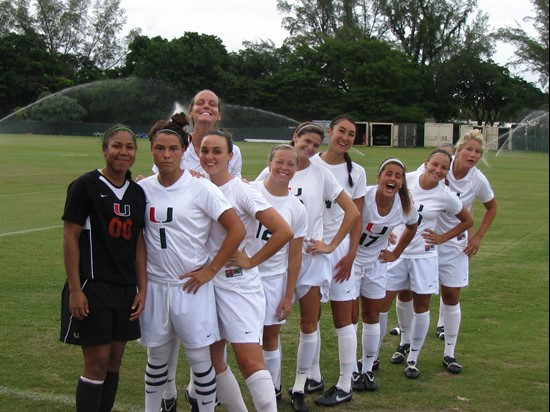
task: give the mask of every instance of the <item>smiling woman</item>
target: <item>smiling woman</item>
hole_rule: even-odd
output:
[[[145,305],[145,246],[143,238],[145,199],[143,191],[131,178],[130,167],[134,164],[137,147],[135,135],[127,127],[118,125],[107,131],[102,139],[102,150],[106,165],[102,169],[89,172],[72,182],[68,189],[63,217],[64,223],[64,258],[67,280],[63,291],[61,333],[60,337],[63,342],[81,346],[84,359],[83,373],[78,381],[76,395],[76,411],[112,410],[118,386],[120,365],[127,341],[134,340],[140,337],[139,317]]]

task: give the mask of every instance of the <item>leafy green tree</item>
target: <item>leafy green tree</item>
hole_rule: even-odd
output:
[[[80,56],[92,62],[97,66],[103,69],[107,69],[119,63],[125,54],[128,44],[138,31],[133,30],[125,37],[119,36],[126,21],[125,11],[120,8],[120,0],[97,0],[92,3],[88,0],[36,0],[31,8],[29,0],[1,0],[0,5],[0,33],[5,33],[11,31],[21,34],[32,30],[43,36],[47,49],[51,54]]]
[[[530,36],[520,24],[516,22],[516,27],[507,27],[499,29],[495,35],[496,38],[512,44],[516,46],[515,57],[517,58],[510,65],[518,67],[525,66],[533,72],[538,74],[540,84],[548,90],[549,70],[549,0],[531,0],[534,7],[535,16],[523,18],[525,22],[531,22],[537,33],[536,37]]]
[[[8,115],[16,107],[24,107],[38,99],[40,93],[56,91],[73,85],[72,76],[72,67],[62,60],[49,53],[42,38],[31,30],[21,35],[13,33],[8,33],[0,36],[0,117]]]
[[[76,99],[61,95],[50,95],[52,96],[45,97],[32,107],[30,111],[31,116],[29,117],[33,120],[59,124],[64,123],[78,122],[84,119],[86,115],[86,110],[80,105]]]
[[[227,78],[226,73],[229,68],[230,59],[227,51],[219,38],[211,35],[204,35],[192,32],[187,32],[181,37],[170,41],[160,37],[149,38],[145,36],[139,36],[130,44],[123,76],[131,75],[143,78],[161,80],[171,84],[188,98],[198,90],[204,88],[211,88],[223,95],[220,91],[226,87]]]
[[[495,121],[502,120],[504,116],[515,119],[518,109],[523,108],[539,109],[544,100],[544,94],[532,85],[511,75],[507,69],[491,61],[479,61],[473,56],[467,53],[463,53],[454,57],[445,64],[443,73],[439,80],[443,83],[448,96],[454,101],[456,108],[461,108],[454,113],[459,118],[470,118],[476,120],[479,125],[484,124],[493,125]]]
[[[412,61],[420,65],[427,65],[437,62],[458,44],[459,44],[467,24],[468,17],[477,6],[477,0],[374,0],[379,3],[383,14],[388,20],[392,36],[404,53],[410,57]]]

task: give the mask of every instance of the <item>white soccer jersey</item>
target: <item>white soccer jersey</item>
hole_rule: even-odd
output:
[[[344,189],[349,196],[354,200],[365,196],[367,185],[367,180],[365,171],[363,167],[352,161],[352,167],[351,174],[354,184],[352,188],[349,184],[348,179],[349,176],[346,163],[332,165],[327,163],[317,154],[310,159],[311,162],[325,167],[332,173],[338,182]],[[326,202],[325,207],[323,220],[324,226],[324,237],[326,242],[330,242],[334,237],[338,231],[344,216],[344,211],[337,203],[331,202]]]
[[[244,252],[251,256],[249,249],[258,229],[258,222],[255,217],[256,213],[272,207],[262,194],[252,188],[250,184],[244,183],[240,178],[232,178],[231,180],[219,188],[233,207],[241,220],[246,230],[246,236],[239,246],[239,250]],[[219,271],[214,279],[214,286],[244,292],[248,292],[262,290],[261,278],[257,267],[250,269],[246,269],[231,267],[224,267]],[[207,244],[208,249],[212,251],[219,250],[227,233],[221,224],[216,222],[212,225]]]
[[[199,156],[195,151],[193,145],[189,144],[188,148],[185,151],[180,164],[180,168],[183,170],[193,170],[199,172],[208,178],[208,175],[201,166]],[[228,164],[228,170],[233,177],[241,178],[242,162],[242,157],[240,149],[235,145],[233,145],[233,155]],[[154,164],[152,168],[153,173],[158,173],[158,168]]]
[[[147,248],[147,274],[149,279],[170,283],[185,283],[178,277],[206,264],[210,256],[210,252],[206,245],[212,223],[217,223],[219,216],[231,206],[219,189],[208,180],[192,177],[188,171],[184,171],[179,180],[169,187],[162,186],[158,180],[158,175],[153,175],[138,182],[144,190],[146,197],[146,215],[145,240]]]
[[[462,208],[462,204],[458,198],[447,186],[439,184],[434,188],[429,190],[425,190],[420,187],[419,178],[423,173],[419,171],[406,173],[407,184],[413,200],[414,208],[419,212],[419,225],[416,233],[412,241],[403,252],[401,257],[410,258],[437,256],[435,245],[426,243],[424,239],[421,235],[427,229],[434,230],[437,219],[440,215],[445,214],[453,216],[459,213]],[[399,239],[404,229],[404,225],[399,225],[394,232]]]
[[[477,197],[482,203],[488,202],[495,197],[489,182],[483,173],[476,167],[471,168],[465,177],[457,180],[452,172],[453,167],[452,163],[447,176],[448,185],[452,192],[456,193],[465,208],[471,210],[474,201]],[[443,233],[460,223],[456,216],[442,215],[437,219],[436,231]],[[445,246],[453,246],[461,250],[467,246],[468,232],[466,231],[446,242]]]
[[[325,207],[325,202],[329,201],[334,203],[336,199],[344,189],[332,174],[327,168],[311,163],[307,168],[296,172],[294,176],[289,183],[289,190],[303,203],[306,208],[308,217],[307,239],[315,239],[320,240],[324,239],[323,228],[323,215]],[[267,167],[260,174],[256,180],[264,180],[269,172]],[[304,242],[304,254],[307,247],[307,242]]]
[[[387,247],[389,235],[395,227],[403,224],[408,225],[414,225],[418,220],[419,216],[417,211],[413,208],[408,215],[404,213],[399,195],[396,195],[391,209],[387,215],[383,216],[379,214],[375,199],[377,190],[377,186],[368,186],[366,194],[362,214],[362,232],[359,247],[357,252],[356,261],[361,264],[365,264],[373,261],[377,259],[381,251]]]
[[[294,234],[294,239],[305,237],[307,232],[307,213],[303,204],[294,196],[289,193],[287,196],[275,196],[268,192],[263,181],[256,181],[251,184],[253,188],[262,193],[265,197],[290,226]],[[278,251],[270,258],[258,266],[261,276],[264,277],[279,275],[286,272],[288,267],[288,242],[283,248]],[[271,232],[257,222],[257,229],[247,252],[252,256],[265,245],[271,236]]]

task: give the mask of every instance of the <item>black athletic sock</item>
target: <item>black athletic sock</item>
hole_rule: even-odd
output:
[[[102,395],[103,383],[93,383],[83,380],[81,376],[78,382],[76,390],[76,408],[77,412],[98,412],[99,410]]]
[[[119,379],[119,373],[107,372],[106,378],[103,385],[103,389],[101,399],[100,407],[99,412],[111,412],[115,402],[115,397],[116,397]]]

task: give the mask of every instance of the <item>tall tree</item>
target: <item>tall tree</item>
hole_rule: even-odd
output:
[[[525,66],[530,70],[539,75],[539,83],[548,90],[549,72],[549,0],[530,0],[534,7],[535,16],[523,18],[525,22],[531,22],[537,33],[536,37],[530,36],[520,24],[516,22],[516,27],[506,27],[498,30],[496,34],[496,38],[512,44],[516,46],[515,54],[516,58],[510,65],[518,67]]]
[[[441,61],[446,52],[460,42],[461,37],[467,24],[468,17],[477,5],[477,0],[375,0],[380,4],[381,10],[388,20],[393,38],[406,55],[410,57],[412,61],[420,65],[427,65]]]
[[[35,0],[34,7],[30,6],[30,0],[1,0],[0,5],[0,30],[3,34],[8,31],[23,33],[33,30],[42,35],[50,53],[62,55],[79,55],[89,60],[102,69],[108,69],[120,63],[126,51],[128,43],[139,33],[134,29],[125,37],[118,37],[126,21],[125,10],[120,8],[120,0],[43,0]]]

